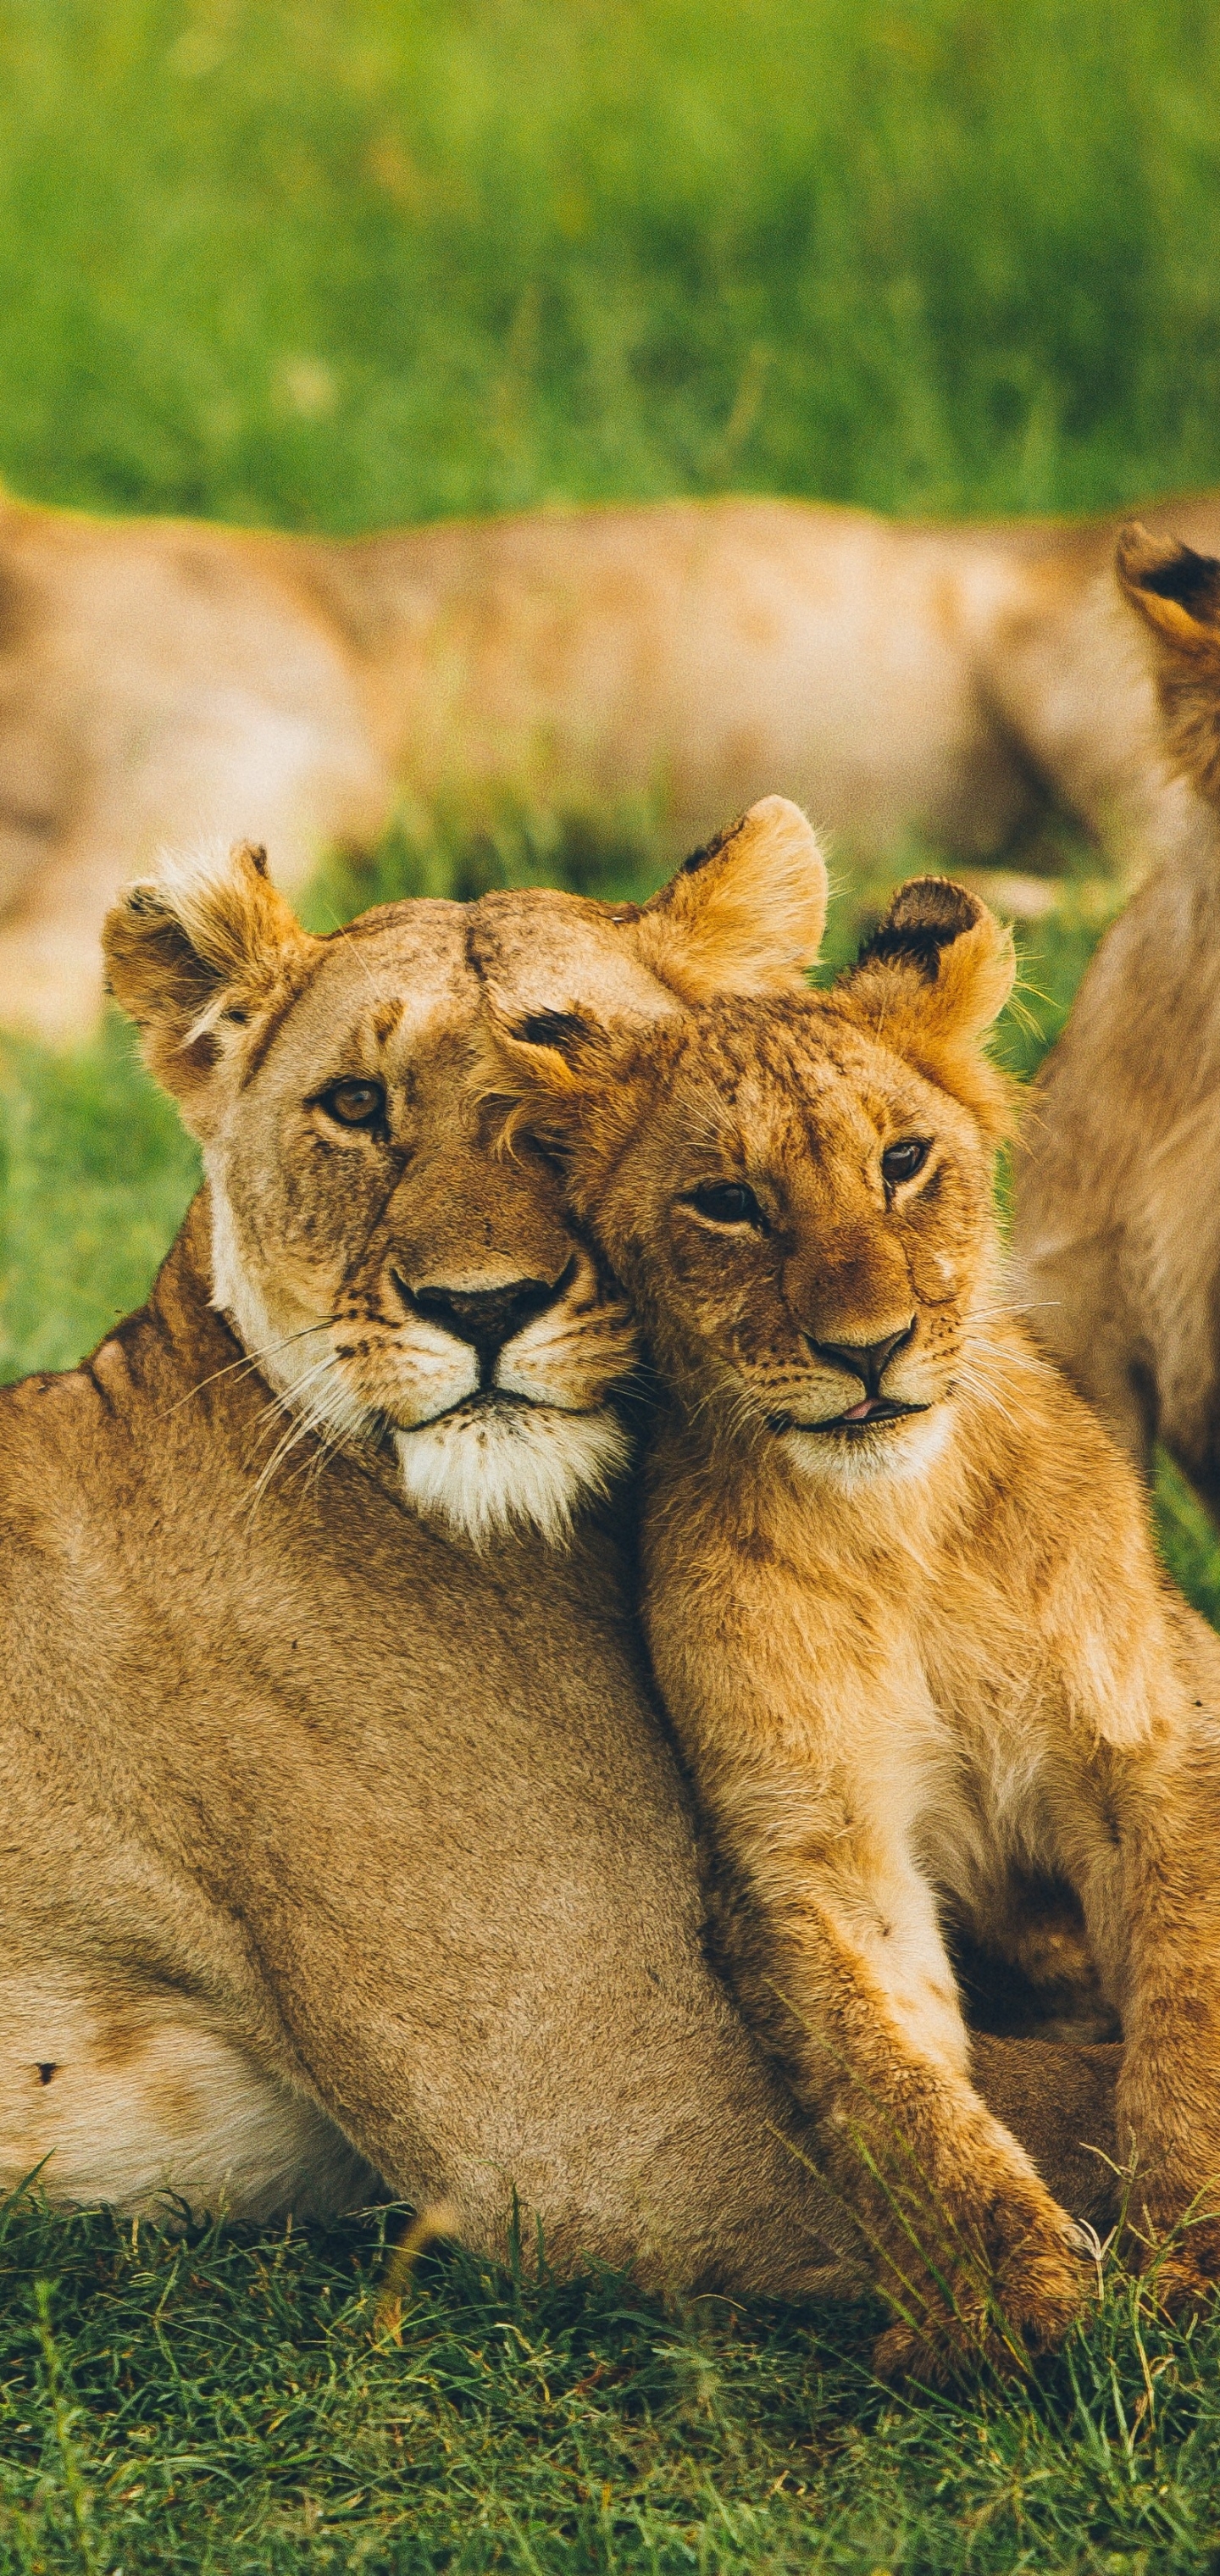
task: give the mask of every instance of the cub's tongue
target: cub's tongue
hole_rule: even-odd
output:
[[[875,1398],[866,1398],[843,1414],[840,1419],[845,1422],[868,1420],[875,1409]]]

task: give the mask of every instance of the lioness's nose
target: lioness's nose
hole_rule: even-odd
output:
[[[870,1343],[850,1343],[836,1344],[813,1340],[810,1345],[816,1355],[861,1378],[868,1398],[876,1397],[880,1392],[880,1381],[891,1359],[912,1339],[916,1326],[914,1317],[908,1324],[880,1340]]]
[[[532,1318],[557,1301],[571,1280],[575,1266],[574,1259],[554,1282],[525,1277],[488,1290],[459,1290],[435,1282],[409,1291],[400,1280],[399,1285],[413,1309],[440,1328],[474,1347],[486,1369],[506,1343],[512,1340]]]

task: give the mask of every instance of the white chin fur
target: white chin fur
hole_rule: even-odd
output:
[[[788,1430],[779,1436],[787,1458],[808,1481],[833,1481],[847,1493],[883,1480],[903,1481],[922,1475],[941,1454],[950,1430],[950,1407],[942,1402],[925,1415],[915,1416],[903,1425],[877,1431],[864,1438],[837,1437],[833,1434]]]
[[[585,1414],[568,1414],[556,1409],[506,1407],[502,1412],[485,1409],[452,1414],[417,1431],[394,1433],[406,1498],[420,1514],[479,1547],[521,1525],[535,1528],[551,1546],[567,1539],[578,1504],[587,1497],[604,1493],[629,1462],[629,1439],[617,1418],[608,1408]]]

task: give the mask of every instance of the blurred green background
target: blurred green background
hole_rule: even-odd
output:
[[[333,530],[543,502],[750,488],[927,511],[1087,508],[1220,477],[1220,15],[1193,0],[570,0],[6,0],[0,15],[0,469],[21,494],[92,509],[178,511]]]

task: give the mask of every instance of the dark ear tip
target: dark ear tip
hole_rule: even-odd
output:
[[[520,1043],[548,1049],[563,1054],[575,1043],[585,1040],[592,1034],[589,1023],[576,1013],[544,1010],[526,1016],[512,1026],[510,1035]]]
[[[265,880],[270,875],[267,851],[264,845],[243,841],[232,845],[230,854],[231,862],[243,863]]]
[[[740,832],[746,819],[744,811],[708,841],[695,849],[684,859],[678,872],[682,876],[693,875],[701,870],[721,854],[726,847]]]
[[[128,888],[120,898],[121,907],[129,914],[141,918],[163,914],[166,908],[155,885],[146,883],[137,883]]]
[[[1131,523],[1120,532],[1116,549],[1116,567],[1126,588],[1168,600],[1202,622],[1214,623],[1220,615],[1220,560],[1199,553],[1184,542],[1159,543],[1138,523]]]
[[[930,980],[935,980],[941,951],[979,923],[986,909],[980,899],[954,880],[930,874],[907,881],[897,890],[871,937],[860,948],[858,964],[904,961],[912,964]]]

